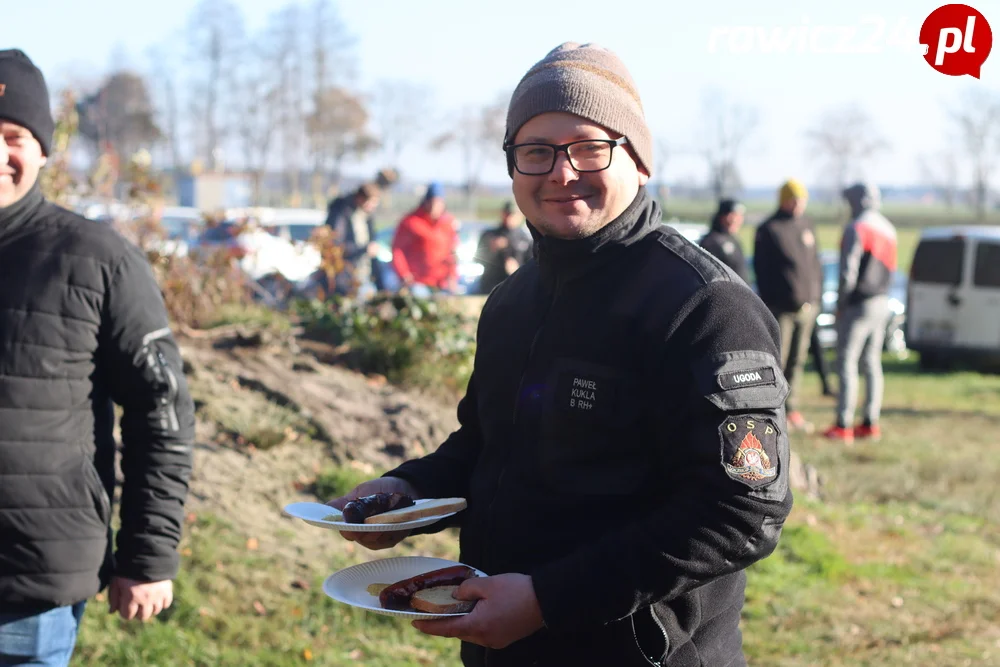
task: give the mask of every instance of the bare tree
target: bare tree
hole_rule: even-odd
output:
[[[807,131],[806,138],[810,154],[824,161],[824,167],[836,194],[840,192],[847,186],[849,179],[863,179],[868,164],[874,157],[888,149],[890,145],[882,137],[869,115],[859,106],[850,105],[832,109],[824,113],[815,126]]]
[[[97,91],[83,99],[77,105],[80,134],[90,142],[98,155],[109,149],[121,160],[126,160],[141,148],[149,149],[162,138],[162,134],[155,121],[153,107],[145,80],[137,73],[124,71],[112,74]]]
[[[256,205],[262,205],[264,179],[277,132],[277,121],[281,112],[281,106],[279,82],[271,71],[271,53],[257,48],[248,48],[241,60],[242,65],[235,79],[236,88],[231,98],[230,114],[232,126],[239,144],[244,168],[252,174],[253,200]],[[253,40],[260,43],[267,43],[262,40]]]
[[[985,220],[987,211],[991,180],[1000,155],[1000,94],[978,87],[966,89],[957,108],[951,110],[950,114],[959,131],[961,146],[969,161],[972,172],[972,191],[973,203],[977,216],[981,220]]]
[[[311,96],[313,103],[311,118],[320,121],[320,125],[328,124],[321,118],[336,111],[322,108],[319,103],[326,91],[335,85],[344,86],[354,79],[356,67],[355,45],[356,41],[338,15],[336,8],[329,0],[316,0],[311,7],[311,20],[313,31],[312,54],[312,76],[313,82]],[[318,203],[323,199],[325,175],[323,164],[327,156],[321,151],[314,150],[322,144],[311,141],[309,145],[313,164],[312,191],[314,200]]]
[[[179,103],[177,87],[177,71],[174,64],[169,57],[167,49],[161,46],[153,46],[147,52],[150,65],[150,91],[156,116],[157,124],[163,132],[167,156],[166,160],[174,174],[178,173],[182,167],[183,163],[179,124],[180,120],[178,108]]]
[[[221,102],[225,97],[227,90],[232,88],[232,73],[238,64],[239,48],[243,40],[243,18],[238,6],[229,0],[201,0],[189,17],[188,30],[193,66],[190,70],[194,77],[190,101],[191,111],[199,119],[200,130],[200,154],[205,158],[210,169],[217,168],[224,140],[224,125],[221,121]]]
[[[277,81],[280,106],[277,122],[280,147],[277,153],[282,157],[282,166],[293,205],[301,200],[301,175],[304,162],[306,102],[305,63],[306,55],[303,50],[307,43],[302,39],[304,19],[299,5],[290,4],[271,17],[268,28],[268,41],[271,45],[272,64],[271,68]]]
[[[330,87],[317,93],[315,99],[314,110],[306,119],[306,129],[310,143],[310,151],[316,158],[317,169],[331,169],[336,183],[340,181],[345,160],[351,156],[361,157],[378,146],[377,142],[367,129],[369,117],[363,102],[359,96],[341,87]]]
[[[729,101],[723,94],[714,94],[707,97],[703,103],[704,128],[702,133],[703,141],[701,152],[706,161],[709,172],[709,188],[717,199],[729,195],[736,195],[742,190],[743,186],[738,167],[739,158],[748,140],[758,128],[758,112],[753,108]]]
[[[921,178],[924,184],[932,189],[936,197],[943,200],[947,208],[952,209],[958,197],[959,185],[958,163],[955,153],[951,150],[944,150],[931,155],[921,155],[918,159]]]
[[[479,108],[467,107],[463,110],[454,123],[452,129],[435,137],[430,143],[431,150],[441,150],[456,145],[461,152],[465,176],[464,190],[469,203],[479,187],[483,168],[492,159],[500,159],[502,155],[501,149],[505,132],[506,115],[511,93],[506,92],[499,95],[494,101]]]
[[[375,120],[378,126],[384,155],[388,164],[398,166],[403,150],[417,139],[428,123],[431,105],[431,93],[428,87],[403,80],[383,80],[377,86],[373,102]]]

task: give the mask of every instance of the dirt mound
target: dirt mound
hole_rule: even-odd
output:
[[[372,378],[318,361],[334,352],[312,344],[306,350],[287,340],[270,341],[237,333],[213,340],[179,337],[188,380],[196,404],[198,417],[194,467],[187,510],[196,514],[204,512],[219,516],[269,550],[302,554],[316,537],[315,532],[296,530],[289,519],[282,520],[281,507],[292,501],[317,500],[312,484],[320,471],[338,465],[357,469],[359,475],[377,475],[405,460],[432,450],[457,426],[454,406],[386,384],[383,378]]]

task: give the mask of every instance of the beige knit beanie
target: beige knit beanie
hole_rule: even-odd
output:
[[[595,44],[582,44],[566,42],[551,51],[525,74],[513,93],[507,115],[504,147],[512,143],[519,129],[534,116],[548,112],[565,112],[578,115],[626,137],[643,167],[652,175],[653,161],[652,138],[644,117],[644,113],[637,88],[624,64],[613,52]],[[513,176],[514,167],[511,155],[508,151],[508,173]]]

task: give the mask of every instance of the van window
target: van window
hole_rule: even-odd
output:
[[[1000,244],[984,242],[980,242],[977,247],[975,263],[973,284],[976,286],[1000,288]]]
[[[911,269],[911,280],[917,282],[957,286],[961,284],[965,244],[964,239],[954,239],[926,240],[920,242],[915,253]]]

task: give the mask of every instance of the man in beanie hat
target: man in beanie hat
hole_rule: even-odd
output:
[[[816,233],[811,221],[803,216],[808,200],[808,193],[804,185],[796,179],[790,179],[779,188],[779,206],[777,211],[759,225],[756,231],[753,262],[760,297],[778,320],[781,334],[781,362],[790,390],[786,403],[788,425],[790,429],[811,432],[815,429],[798,410],[798,392],[813,331],[821,302],[822,284],[822,270]]]
[[[734,199],[722,199],[719,203],[718,209],[712,220],[711,229],[699,242],[702,247],[732,269],[744,282],[751,283],[747,264],[740,241],[736,235],[743,224],[745,211],[745,207]]]
[[[505,143],[515,197],[536,243],[535,256],[492,291],[482,311],[474,370],[458,410],[460,427],[432,454],[410,461],[330,502],[337,507],[365,492],[396,491],[423,497],[467,497],[467,511],[414,533],[461,525],[461,560],[491,576],[466,580],[453,595],[478,602],[472,612],[460,618],[414,622],[421,632],[462,639],[462,660],[466,666],[584,665],[647,666],[744,665],[739,626],[747,566],[772,552],[791,506],[783,402],[787,388],[780,370],[777,323],[747,285],[719,262],[660,221],[660,208],[644,189],[653,167],[651,145],[636,86],[618,57],[602,47],[569,43],[555,49],[526,74],[511,98]],[[407,533],[346,533],[370,548],[387,548],[405,537]]]
[[[37,179],[51,146],[53,127],[45,78],[22,51],[0,52],[0,266],[5,271],[0,296],[0,410],[0,594],[0,664],[63,666],[69,663],[85,601],[109,584],[110,611],[147,620],[171,604],[191,458],[194,416],[177,345],[171,334],[163,301],[145,256],[108,225],[90,221],[45,201]],[[123,476],[117,551],[110,540],[115,478],[114,402],[122,406]]]

